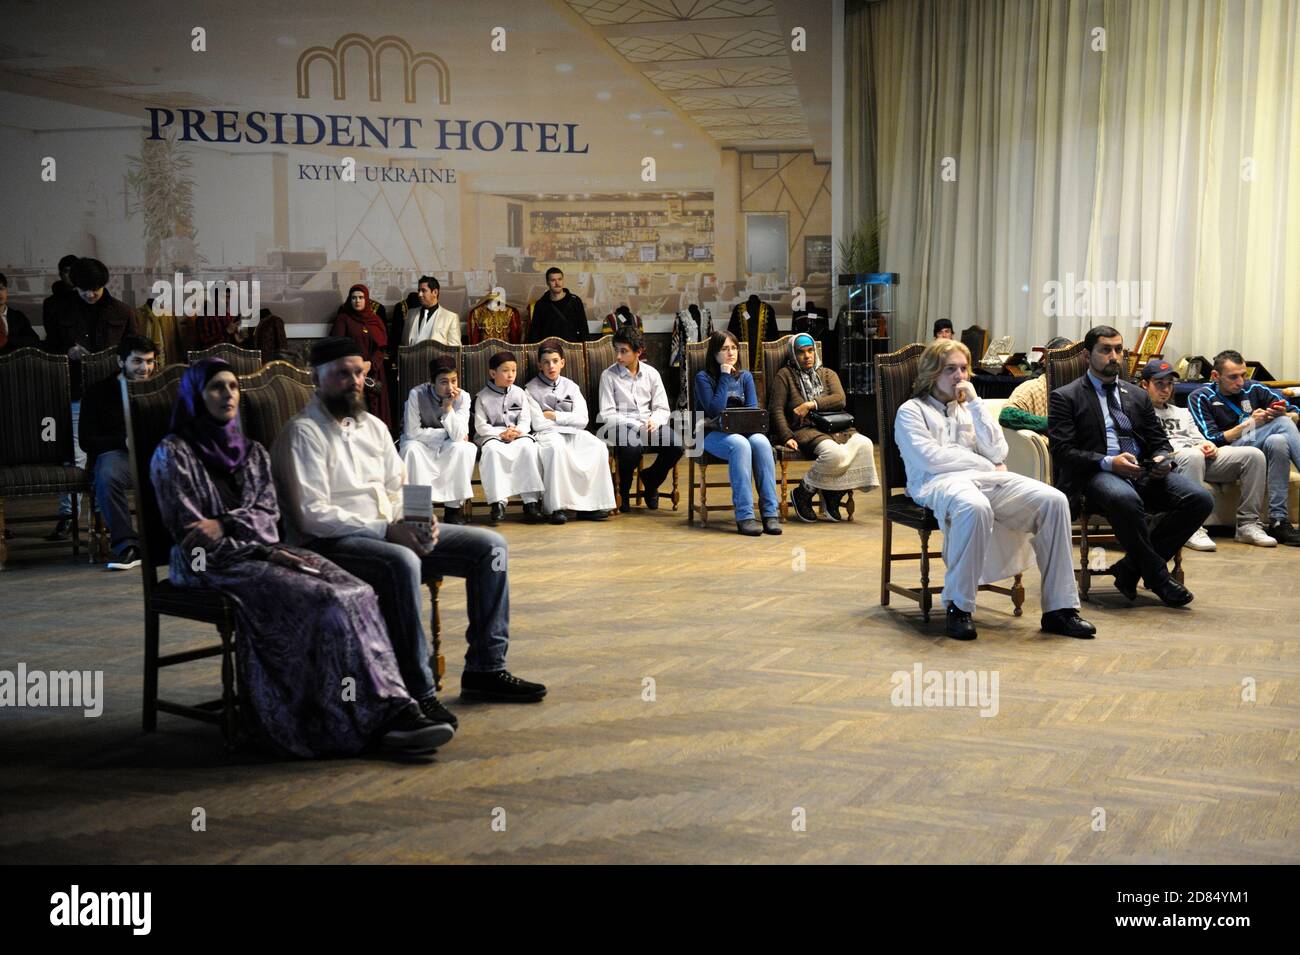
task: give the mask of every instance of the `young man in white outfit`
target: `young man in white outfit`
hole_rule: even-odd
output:
[[[1189,409],[1176,406],[1172,401],[1177,373],[1169,362],[1153,358],[1144,367],[1140,375],[1140,384],[1152,400],[1156,416],[1164,427],[1173,450],[1174,471],[1198,482],[1224,483],[1239,482],[1241,486],[1235,538],[1238,542],[1274,548],[1278,541],[1267,534],[1260,520],[1260,511],[1266,495],[1267,481],[1267,458],[1259,447],[1225,445],[1219,448],[1199,430]],[[1204,528],[1200,526],[1183,545],[1199,551],[1215,551],[1217,547]]]
[[[444,504],[444,523],[457,525],[465,523],[464,503],[473,496],[472,479],[478,448],[469,438],[471,398],[468,393],[459,388],[455,359],[445,355],[436,357],[430,361],[430,382],[411,389],[406,405],[400,449],[409,484],[431,486],[433,503]]]
[[[906,468],[908,496],[934,512],[943,533],[943,557],[946,567],[942,597],[947,605],[946,634],[954,639],[969,640],[978,636],[972,620],[978,586],[1016,575],[1028,565],[1031,545],[1042,576],[1042,630],[1078,638],[1093,638],[1096,628],[1078,615],[1079,602],[1074,574],[1069,505],[1064,494],[1047,484],[1007,471],[1004,461],[1009,450],[1001,428],[969,383],[970,353],[960,341],[939,339],[928,346],[921,359],[913,397],[898,409],[894,435]]]

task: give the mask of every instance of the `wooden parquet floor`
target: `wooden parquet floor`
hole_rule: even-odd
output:
[[[461,718],[461,733],[433,759],[404,763],[377,757],[313,762],[274,760],[247,749],[225,754],[216,729],[162,714],[157,734],[140,733],[140,578],[56,559],[15,564],[0,577],[4,614],[0,669],[103,669],[107,704],[98,720],[67,710],[0,709],[0,856],[9,862],[450,862],[1279,863],[1300,861],[1300,598],[1300,550],[1249,548],[1221,538],[1219,554],[1186,554],[1188,584],[1198,597],[1187,611],[1167,610],[1148,594],[1131,607],[1104,586],[1084,612],[1101,630],[1094,642],[1040,635],[1037,577],[1028,574],[1025,616],[1013,618],[1007,598],[981,593],[976,643],[946,641],[939,614],[927,631],[914,604],[879,605],[880,501],[877,493],[863,499],[854,524],[787,525],[781,538],[743,539],[725,512],[711,529],[687,528],[684,510],[635,513],[604,524],[530,527],[511,517],[512,671],[550,685],[548,701],[534,706],[457,705],[465,591],[452,580],[442,593],[449,671],[445,699]],[[978,706],[894,706],[892,673],[981,670],[998,678],[998,713],[982,717]],[[216,682],[216,663],[206,661],[163,673],[164,688],[201,699]],[[205,636],[201,628],[166,619],[163,642],[174,649]],[[206,811],[206,832],[192,832],[193,809]],[[1255,701],[1242,700],[1245,680],[1253,681]]]

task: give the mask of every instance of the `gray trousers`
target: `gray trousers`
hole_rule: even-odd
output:
[[[1240,483],[1240,499],[1236,519],[1238,526],[1259,522],[1261,506],[1265,497],[1267,477],[1266,456],[1258,447],[1225,446],[1219,448],[1214,458],[1208,460],[1199,448],[1181,448],[1174,452],[1174,471],[1200,483]]]

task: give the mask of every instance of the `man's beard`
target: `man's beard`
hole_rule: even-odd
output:
[[[363,418],[366,412],[366,404],[363,393],[354,391],[349,391],[335,395],[331,395],[321,392],[321,402],[336,420],[341,420],[350,416],[358,421]]]

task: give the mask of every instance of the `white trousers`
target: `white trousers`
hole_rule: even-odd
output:
[[[403,441],[401,452],[406,469],[408,484],[432,486],[432,502],[457,506],[473,496],[472,479],[478,448],[471,441],[445,441],[435,448],[419,441]]]
[[[540,460],[545,486],[542,505],[547,513],[563,509],[582,511],[607,511],[615,508],[615,496],[608,462],[609,450],[605,443],[589,432],[565,433],[548,431],[538,434]]]
[[[484,443],[479,466],[484,495],[489,503],[503,502],[517,494],[525,502],[540,500],[544,486],[540,466],[539,445],[533,438],[525,436],[507,443],[499,440],[490,440]]]
[[[1037,480],[1009,472],[967,473],[940,482],[927,505],[947,518],[943,522],[945,574],[942,599],[972,613],[980,581],[990,582],[984,568],[996,532],[1029,535],[1042,580],[1041,606],[1043,612],[1080,606],[1076,587],[1068,500],[1062,492]]]

